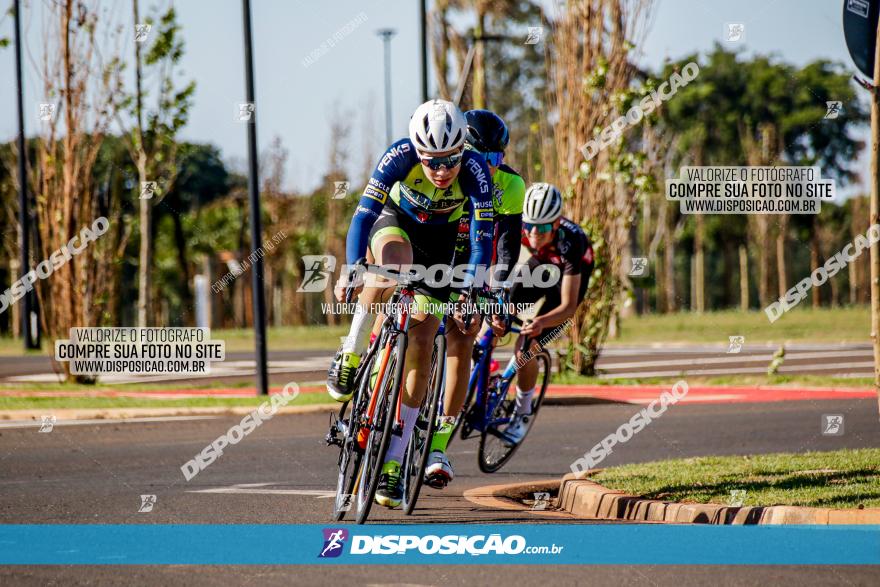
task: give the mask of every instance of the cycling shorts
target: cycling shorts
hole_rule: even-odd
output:
[[[420,224],[398,209],[389,202],[383,209],[371,230],[369,238],[370,249],[376,257],[374,247],[377,239],[389,235],[399,235],[411,243],[414,265],[421,265],[427,268],[439,264],[448,266],[453,262],[458,224],[454,222],[439,224]],[[417,295],[415,300],[420,304],[430,301],[437,309],[441,302],[448,300],[452,289],[450,285],[436,286],[421,284],[414,288]],[[430,312],[438,317],[442,314],[437,311]]]

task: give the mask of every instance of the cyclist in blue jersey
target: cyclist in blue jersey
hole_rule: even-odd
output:
[[[383,154],[371,176],[353,216],[347,238],[346,255],[348,265],[365,256],[369,261],[382,265],[452,265],[459,220],[468,201],[473,215],[470,230],[472,250],[469,260],[469,277],[477,266],[486,266],[491,262],[493,218],[491,178],[486,162],[477,152],[464,150],[467,125],[464,115],[453,103],[442,100],[433,100],[418,106],[409,123],[409,136],[394,143]],[[420,310],[411,314],[403,376],[405,382],[401,407],[404,433],[392,437],[376,492],[376,502],[387,507],[397,507],[402,500],[401,462],[426,390],[435,333],[439,326],[440,304],[449,300],[452,287],[416,286],[416,301]],[[360,294],[350,330],[328,373],[327,387],[330,395],[338,401],[346,401],[352,397],[354,375],[366,348],[374,319],[369,305],[389,299],[394,287],[356,286],[354,291]],[[340,279],[335,289],[337,299],[342,300],[347,283]],[[459,329],[465,328],[457,314],[453,319]]]
[[[480,153],[486,160],[492,176],[492,202],[495,219],[495,257],[492,264],[499,266],[494,276],[499,283],[505,281],[520,253],[521,221],[526,186],[523,178],[512,168],[504,163],[504,152],[509,142],[509,129],[500,117],[488,110],[472,110],[465,113],[468,125],[466,148]],[[470,332],[462,332],[457,329],[449,329],[447,333],[447,363],[444,402],[444,417],[433,436],[425,472],[425,481],[429,486],[439,489],[443,488],[454,478],[454,472],[445,451],[454,429],[455,419],[460,415],[467,393],[468,381],[477,323]],[[469,218],[466,213],[459,225],[459,238],[456,253],[456,262],[470,257]],[[499,316],[493,316],[491,323],[497,336],[504,335],[505,325]]]

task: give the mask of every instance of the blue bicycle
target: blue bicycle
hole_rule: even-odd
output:
[[[522,340],[523,354],[537,361],[538,375],[535,394],[531,397],[531,412],[525,434],[516,442],[504,433],[515,417],[515,390],[510,388],[519,367],[515,353],[501,373],[489,373],[492,359],[494,334],[491,329],[484,333],[474,346],[473,366],[468,385],[468,392],[459,422],[461,439],[466,439],[479,431],[478,466],[483,473],[493,473],[499,470],[510,460],[533,426],[550,381],[551,365],[551,355],[533,339],[526,337]],[[510,332],[518,335],[520,328],[516,325],[511,325]]]

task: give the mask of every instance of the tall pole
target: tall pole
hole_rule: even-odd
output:
[[[880,145],[880,103],[878,103],[878,91],[880,91],[880,43],[876,43],[880,36],[880,21],[878,27],[875,39],[875,46],[873,87],[871,91],[871,122],[872,140],[870,218],[869,227],[880,223],[880,161],[878,161]],[[874,382],[878,397],[878,408],[880,408],[880,243],[876,242],[870,246],[871,308],[871,332],[874,354]]]
[[[22,52],[21,47],[20,0],[15,0],[14,4],[15,48],[17,92],[17,111],[19,132],[17,137],[18,157],[19,193],[20,253],[20,276],[21,280],[30,270],[29,247],[29,213],[26,168],[26,152],[23,101]],[[29,291],[22,299],[21,328],[25,350],[35,348],[31,330],[31,295]]]
[[[427,0],[420,0],[420,39],[421,61],[421,84],[422,102],[427,102],[429,98],[428,95],[428,62],[427,39]]]
[[[265,321],[264,274],[262,255],[256,252],[261,245],[261,212],[258,182],[258,159],[256,133],[257,110],[255,106],[250,0],[242,0],[243,13],[246,86],[246,101],[254,105],[247,128],[248,148],[248,188],[250,209],[251,252],[253,257],[252,286],[253,320],[255,332],[256,367],[258,375],[258,392],[262,395],[268,395],[268,384]]]
[[[379,29],[376,34],[382,37],[384,45],[385,92],[386,140],[386,144],[390,145],[393,141],[392,128],[391,88],[391,56],[390,43],[391,39],[396,32],[394,29]]]

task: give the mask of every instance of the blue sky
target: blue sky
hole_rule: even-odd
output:
[[[285,182],[288,188],[312,189],[327,167],[328,122],[335,108],[350,115],[353,129],[350,145],[352,174],[359,177],[367,160],[373,161],[384,146],[383,48],[375,30],[388,27],[398,30],[392,42],[393,129],[396,137],[404,135],[409,116],[420,101],[418,42],[418,2],[411,0],[252,0],[255,50],[259,145],[263,150],[277,134],[290,153]],[[822,57],[852,65],[842,35],[840,0],[657,0],[641,59],[642,66],[655,68],[667,58],[675,59],[695,51],[704,52],[723,39],[727,23],[745,23],[745,40],[730,47],[741,47],[748,53],[773,54],[798,66]],[[182,67],[185,78],[197,80],[195,103],[183,138],[217,144],[227,160],[241,166],[246,152],[245,127],[233,121],[237,103],[244,100],[240,0],[180,0],[175,3],[187,45]],[[4,80],[0,103],[0,140],[10,140],[17,133],[14,100],[14,54],[11,47],[0,52],[0,79]],[[42,0],[28,0],[25,15],[30,52],[39,55]],[[35,71],[26,65],[26,125],[33,132],[39,85]],[[363,21],[309,66],[302,61],[354,18]],[[105,5],[124,18],[130,5],[129,0],[105,0]],[[12,18],[0,20],[0,36],[12,36]],[[859,163],[867,174],[868,159],[865,155]],[[369,138],[363,130],[372,126]]]

